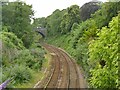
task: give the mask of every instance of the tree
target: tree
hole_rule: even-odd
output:
[[[118,52],[119,54],[118,47],[118,41],[119,43],[118,37],[119,39],[118,30],[119,30],[118,27],[118,15],[116,18],[115,16],[109,24],[109,25],[108,29],[107,27],[103,27],[97,35],[99,36],[94,40],[91,41],[89,45],[89,63],[92,67],[90,71],[91,75],[90,79],[90,83],[93,87],[98,88],[115,88],[119,87],[118,80]]]
[[[33,24],[32,24],[34,28],[38,27],[42,27],[45,28],[47,23],[46,20],[46,18],[44,17],[40,18],[35,18]]]
[[[102,28],[104,26],[108,26],[109,22],[113,19],[111,18],[117,16],[118,12],[119,10],[120,12],[120,2],[107,2],[102,4],[101,9],[100,9],[94,13],[91,17],[94,19],[96,23],[98,28]]]
[[[9,2],[8,4],[4,4],[2,7],[2,18],[3,26],[8,26],[9,28],[9,30],[7,31],[12,32],[16,34],[18,38],[22,39],[22,40],[24,44],[27,48],[29,47],[32,41],[32,36],[30,35],[34,35],[32,33],[31,23],[30,25],[31,21],[30,19],[31,19],[33,15],[32,6],[25,4],[27,3],[19,2]],[[29,39],[25,39],[28,37],[29,37]]]
[[[80,19],[80,11],[79,6],[75,5],[73,5],[69,7],[68,6],[67,11],[64,15],[62,19],[62,21],[60,25],[61,33],[64,34],[65,34],[71,31],[72,25],[75,23],[80,23],[81,22]]]
[[[46,27],[48,31],[48,35],[56,35],[60,33],[60,24],[62,20],[62,18],[64,14],[66,11],[66,10],[59,11],[61,10],[57,9],[51,14],[51,15],[46,18],[47,22],[47,23]]]

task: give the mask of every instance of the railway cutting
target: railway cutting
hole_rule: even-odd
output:
[[[52,58],[52,60],[50,64],[51,64],[49,70],[48,68],[45,74],[45,77],[33,88],[46,88],[44,89],[51,88],[87,88],[87,85],[83,75],[80,68],[79,67],[75,61],[76,60],[74,60],[63,50],[59,48],[55,47],[51,45],[45,44],[43,44],[43,47],[47,50],[48,50]]]

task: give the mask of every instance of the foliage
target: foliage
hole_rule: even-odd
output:
[[[89,83],[90,87],[99,88],[116,88],[120,87],[118,83],[118,38],[120,38],[118,34],[118,18],[118,12],[120,9],[119,4],[120,2],[105,3],[101,3],[101,9],[98,5],[97,7],[98,2],[93,3],[93,2],[85,4],[81,8],[77,5],[73,5],[67,8],[68,9],[60,10],[58,9],[54,11],[51,15],[45,18],[38,18],[34,19],[34,22],[31,26],[30,21],[31,17],[32,19],[33,11],[30,9],[33,7],[21,2],[10,2],[12,3],[4,4],[3,7],[3,28],[2,26],[3,32],[0,32],[0,37],[2,37],[3,49],[2,56],[3,54],[3,75],[2,75],[4,79],[5,80],[11,77],[14,77],[15,81],[14,79],[13,85],[27,82],[31,79],[33,74],[32,75],[31,71],[38,71],[40,70],[45,59],[44,58],[45,51],[42,49],[40,44],[39,43],[41,36],[31,30],[32,28],[41,27],[47,28],[49,37],[47,40],[51,43],[60,47],[64,48],[67,52],[71,54],[73,58],[77,60],[78,64],[80,64],[83,68],[85,72],[86,77],[89,81]],[[87,5],[86,7],[84,6]],[[86,13],[87,15],[84,14]],[[82,15],[81,17],[79,16]],[[113,16],[114,18],[112,19]],[[83,20],[82,22],[80,21]]]
[[[61,33],[64,34],[65,34],[71,31],[72,27],[74,23],[78,23],[81,22],[80,19],[80,11],[79,6],[75,5],[73,5],[67,8],[67,12],[65,13],[63,17],[60,25]]]
[[[10,32],[1,32],[0,34],[2,38],[1,37],[3,44],[3,52],[2,54],[3,58],[4,62],[3,60],[3,65],[8,62],[9,59],[10,61],[11,62],[16,62],[15,60],[17,59],[17,63],[18,63],[22,64],[20,63],[22,62],[27,64],[27,66],[32,67],[35,63],[36,62],[41,61],[43,59],[44,57],[43,58],[44,53],[41,48],[41,47],[40,45],[37,49],[36,47],[38,46],[31,47],[31,50],[25,49],[25,47],[23,45],[22,41],[19,39],[17,37],[14,33]],[[40,58],[42,59],[40,60],[38,60]],[[36,59],[38,59],[36,60],[38,61],[33,60]],[[14,61],[11,61],[12,60],[14,59]]]
[[[23,46],[23,42],[19,39],[17,37],[14,33],[10,32],[0,32],[0,38],[2,41],[2,56],[3,62],[2,60],[2,65],[6,65],[5,66],[10,64],[11,63],[14,58],[15,60],[15,56],[19,53],[17,53],[18,50],[22,50],[26,48]]]
[[[89,87],[96,88],[118,88],[119,86],[118,81],[118,37],[119,39],[118,31],[119,27],[118,22],[119,18],[118,18],[119,6],[119,2],[112,2],[114,3],[108,2],[110,3],[101,3],[101,8],[93,14],[92,14],[91,18],[88,19],[79,23],[74,23],[72,26],[72,31],[68,32],[65,30],[67,26],[68,28],[70,23],[70,21],[68,17],[68,11],[64,14],[64,18],[61,23],[61,25],[63,21],[63,27],[65,27],[60,30],[66,33],[59,35],[55,37],[51,36],[51,38],[50,36],[48,42],[60,47],[66,50],[83,68],[85,72],[85,75],[88,81],[89,85]],[[118,17],[113,18],[115,16],[116,16]],[[113,10],[113,12],[110,11]],[[80,19],[82,18],[81,16]]]
[[[66,50],[72,55],[83,68],[87,77],[89,76],[89,68],[90,68],[88,64],[88,42],[95,38],[96,36],[96,34],[98,31],[95,23],[94,20],[90,19],[88,20],[86,20],[86,21],[79,24],[71,33],[69,37],[69,42],[70,43],[66,43],[66,45],[68,44],[68,46]]]
[[[115,71],[113,70],[109,70],[106,68],[102,68],[104,69],[98,68],[100,69],[95,69],[90,71],[91,74],[92,72],[93,77],[90,78],[90,82],[93,87],[96,88],[116,88],[115,85],[116,87],[116,82],[118,82],[117,79],[119,77],[115,78],[117,75],[114,74]]]
[[[29,81],[32,77],[30,69],[24,65],[20,65],[14,64],[16,65],[12,65],[9,67],[4,67],[3,70],[4,70],[2,76],[3,74],[2,78],[3,76],[3,81],[4,81],[9,78],[13,78],[15,80],[9,85],[13,87],[13,85],[17,84],[18,83],[25,83]]]
[[[33,40],[32,38],[33,36],[32,32],[33,33],[30,23],[31,23],[30,20],[31,22],[30,18],[31,19],[33,15],[32,6],[27,5],[26,3],[20,2],[8,2],[7,4],[3,4],[2,7],[2,22],[3,26],[5,26],[9,27],[8,30],[8,31],[12,32],[16,34],[18,38],[22,39],[23,42],[25,46],[26,47],[28,48],[31,44]]]
[[[13,79],[10,83],[9,87],[13,87],[12,88],[22,84],[30,82],[34,77],[35,76],[34,73],[39,73],[45,60],[44,53],[45,55],[45,52],[43,48],[41,46],[39,42],[41,38],[41,36],[32,30],[31,20],[33,15],[32,6],[28,5],[25,3],[19,1],[17,2],[10,2],[2,4],[2,24],[3,24],[2,28],[2,32],[0,32],[0,48],[3,48],[0,50],[2,56],[0,62],[2,65],[2,73],[0,76],[2,75],[2,81],[0,81],[1,83],[6,80],[13,77]],[[0,11],[1,13],[1,9]]]
[[[115,16],[109,24],[109,25],[108,29],[107,27],[103,27],[97,35],[98,35],[98,39],[97,37],[96,39],[91,41],[89,47],[89,63],[92,67],[90,83],[91,83],[93,87],[102,88],[115,88],[119,86],[117,86],[118,84],[118,40],[117,36],[118,32],[118,15],[116,18]],[[104,65],[99,62],[102,60],[106,61]],[[97,66],[101,65],[100,66],[100,67]]]
[[[47,23],[46,20],[46,18],[44,17],[40,18],[35,18],[33,24],[32,24],[34,28],[38,27],[42,27],[45,28]]]
[[[29,50],[25,49],[27,50],[23,50],[19,51],[19,55],[17,55],[15,61],[17,64],[21,64],[21,62],[27,66],[28,67],[35,70],[40,71],[42,67],[42,65],[44,58],[44,54],[45,54],[44,50],[40,49],[42,48],[37,48],[33,49],[33,48]]]
[[[14,81],[15,79],[16,83],[23,83],[27,82],[32,78],[31,74],[30,69],[23,65],[18,66],[16,65],[13,70],[12,72],[14,72],[13,77],[14,75]]]
[[[60,33],[60,23],[61,23],[64,12],[66,12],[66,10],[59,11],[61,10],[57,9],[51,14],[53,15],[51,15],[46,18],[47,22],[47,23],[46,27],[48,31],[48,35],[55,35]]]
[[[1,34],[0,38],[1,38],[3,42],[6,47],[11,48],[24,49],[23,42],[19,39],[18,38],[14,33],[10,32],[6,32],[2,31],[4,32],[0,32],[0,36]]]
[[[43,63],[44,57],[45,52],[44,51],[41,47],[42,46],[37,47],[35,44],[33,48],[33,45],[30,50],[25,48],[23,45],[23,42],[19,39],[17,37],[14,33],[10,32],[7,32],[3,31],[5,32],[0,32],[0,36],[2,40],[2,62],[1,60],[2,65],[3,71],[2,70],[3,81],[7,80],[9,78],[14,77],[14,79],[12,83],[11,82],[10,86],[14,86],[21,83],[25,83],[29,81],[33,76],[33,74],[31,74],[31,71],[38,71],[36,72],[40,71]]]
[[[66,9],[61,10],[57,9],[49,16],[45,18],[44,17],[42,18],[36,18],[33,24],[33,26],[38,27],[42,27],[46,28],[48,32],[48,36],[61,34],[65,34],[71,31],[72,29],[73,24],[75,23],[77,24],[81,22],[80,17],[80,9],[78,5],[73,5],[71,6]]]
[[[102,28],[104,26],[108,26],[109,22],[113,19],[111,18],[117,16],[118,12],[119,10],[120,12],[120,4],[119,6],[120,2],[105,2],[107,3],[103,3],[101,7],[101,9],[99,9],[99,10],[95,12],[96,13],[91,16],[95,21],[98,28]]]

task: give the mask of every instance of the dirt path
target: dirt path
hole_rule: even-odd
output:
[[[43,45],[45,49],[49,51],[52,57],[52,60],[50,64],[51,64],[50,68],[47,70],[46,77],[34,88],[87,88],[87,86],[84,78],[82,74],[80,69],[74,60],[65,52],[61,49],[55,47],[51,45],[45,44]]]

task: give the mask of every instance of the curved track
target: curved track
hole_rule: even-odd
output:
[[[34,88],[46,88],[44,89],[51,88],[87,88],[85,81],[83,77],[79,68],[73,59],[66,53],[62,50],[53,46],[46,44],[42,45],[44,46],[44,48],[50,52],[52,57],[52,60],[50,64],[51,65],[50,67],[45,74],[46,74],[45,78]]]

